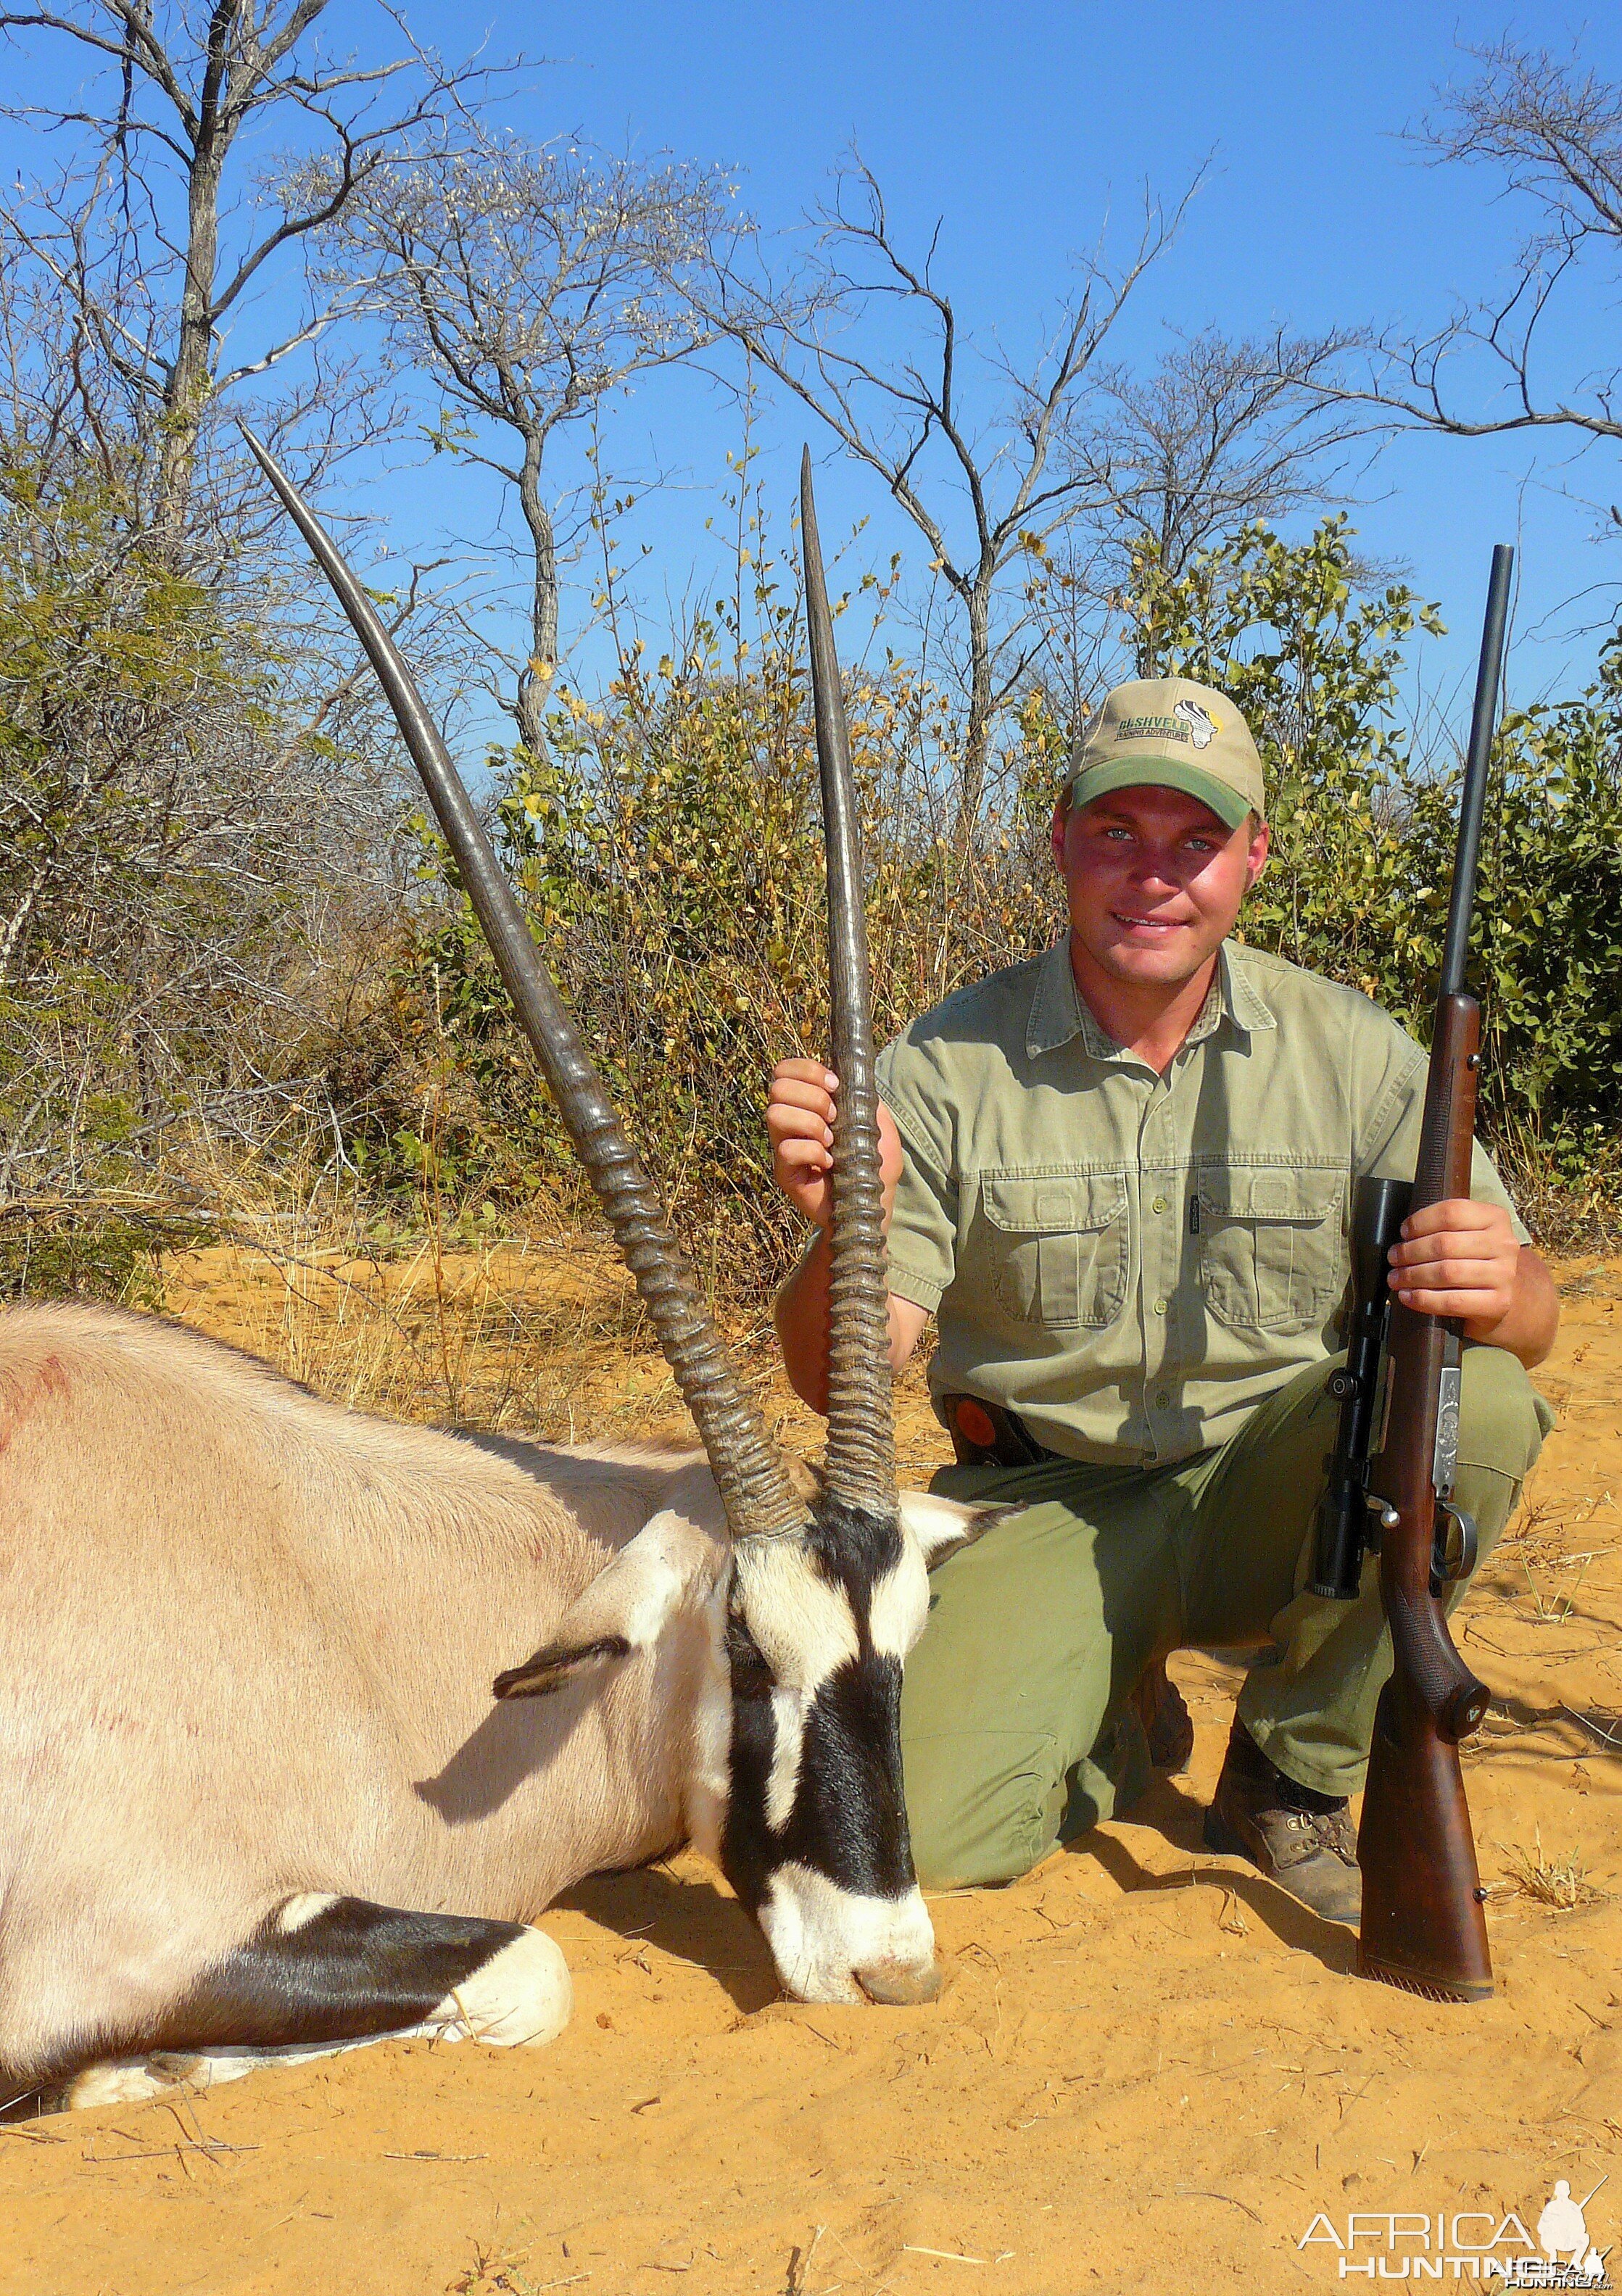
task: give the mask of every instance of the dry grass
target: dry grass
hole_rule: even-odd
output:
[[[1591,1564],[1617,1551],[1615,1539],[1602,1545],[1575,1544],[1579,1533],[1622,1526],[1622,1514],[1610,1490],[1601,1490],[1571,1505],[1539,1497],[1522,1506],[1507,1528],[1499,1551],[1503,1560],[1514,1565],[1525,1576],[1536,1614],[1541,1621],[1559,1623],[1569,1615],[1583,1578]],[[1554,1589],[1541,1583],[1568,1571],[1576,1573],[1575,1579]]]
[[[508,2251],[475,2243],[473,2263],[448,2284],[447,2296],[540,2296],[543,2289],[560,2288],[588,2276],[583,2273],[570,2275],[563,2280],[535,2281],[521,2267],[528,2262],[528,2250]]]
[[[1554,1910],[1569,1911],[1600,1902],[1607,1894],[1591,1881],[1581,1857],[1575,1851],[1562,1856],[1545,1853],[1541,1840],[1541,1830],[1535,1827],[1534,1846],[1512,1845],[1506,1851],[1505,1876],[1517,1892]]]
[[[697,1436],[625,1271],[608,1241],[565,1234],[441,1246],[431,1238],[383,1250],[323,1224],[281,1223],[165,1262],[161,1306],[175,1316],[266,1360],[323,1395],[356,1409],[427,1423],[467,1425],[559,1443],[635,1439],[696,1445]],[[741,1374],[756,1394],[773,1437],[807,1458],[821,1452],[823,1424],[789,1391],[769,1323],[723,1304],[715,1309]],[[922,1488],[949,1452],[927,1397],[928,1348],[920,1349],[897,1388],[897,1469],[904,1482]]]
[[[422,1205],[423,1226],[411,1237],[379,1229],[343,1205],[267,1207],[243,1190],[224,1209],[222,1242],[167,1259],[160,1302],[168,1312],[268,1361],[318,1392],[354,1408],[419,1422],[474,1425],[563,1442],[635,1435],[692,1440],[692,1429],[628,1276],[608,1240],[564,1232],[543,1210],[531,1233],[494,1236],[477,1223],[443,1223],[431,1199]],[[729,1333],[766,1377],[765,1333],[758,1320],[722,1311]]]
[[[1561,1172],[1553,1156],[1528,1133],[1494,1143],[1495,1159],[1521,1214],[1540,1247],[1547,1255],[1563,1258],[1584,1254],[1614,1255],[1622,1245],[1622,1144],[1614,1143],[1596,1153],[1584,1177],[1573,1179]]]

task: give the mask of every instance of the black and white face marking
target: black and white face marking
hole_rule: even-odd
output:
[[[927,1570],[919,1538],[901,1522],[823,1501],[802,1538],[745,1544],[736,1554],[725,1628],[732,1710],[727,1807],[718,1849],[724,1872],[764,1930],[786,1988],[803,2000],[918,2002],[938,1990],[931,1925],[915,1881],[902,1783],[899,1725],[902,1661],[923,1628],[928,1609]]]
[[[715,1535],[676,1512],[655,1516],[576,1601],[542,1651],[497,1679],[497,1696],[547,1696],[581,1677],[653,1652],[685,1612],[700,1634],[702,1656],[684,1752],[683,1800],[690,1839],[717,1861],[767,1936],[786,1988],[806,2000],[922,2000],[937,1990],[932,1934],[913,1868],[902,1785],[899,1729],[900,1668],[928,1618],[928,1565],[975,1539],[1008,1511],[904,1493],[897,1517],[880,1520],[817,1504],[801,1538],[744,1542],[718,1558]]]

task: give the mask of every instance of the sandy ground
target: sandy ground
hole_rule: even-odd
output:
[[[1198,1653],[1174,1662],[1199,1724],[1193,1769],[1013,1888],[938,1898],[932,1910],[952,1981],[939,2004],[915,2011],[806,2008],[781,2001],[762,1942],[710,1871],[691,1857],[577,1889],[546,1919],[574,1969],[578,2003],[570,2031],[545,2052],[386,2045],[173,2103],[61,2119],[0,2132],[0,2289],[40,2296],[152,2296],[258,2291],[648,2296],[676,2289],[768,2296],[1068,2295],[1072,2290],[1284,2289],[1339,2284],[1346,2262],[1410,2277],[1415,2258],[1479,2281],[1483,2248],[1508,2260],[1561,2177],[1588,2206],[1588,2229],[1622,2280],[1622,1760],[1597,1734],[1622,1729],[1622,1263],[1567,1266],[1564,1333],[1542,1382],[1562,1411],[1515,1528],[1462,1616],[1464,1649],[1496,1696],[1467,1765],[1498,1978],[1496,1998],[1477,2008],[1433,2006],[1352,1976],[1350,1932],[1318,1922],[1241,1865],[1202,1851],[1199,1822],[1221,1755],[1236,1677]],[[171,1295],[194,1321],[269,1346],[266,1302],[205,1261]],[[915,1389],[905,1401],[903,1447],[921,1461],[939,1451]],[[1541,1858],[1544,1897],[1524,1886]]]

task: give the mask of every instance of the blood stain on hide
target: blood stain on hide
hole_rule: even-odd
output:
[[[66,1399],[71,1391],[69,1374],[54,1351],[43,1359],[31,1379],[18,1389],[8,1382],[0,1397],[0,1456],[5,1452],[18,1430],[43,1400],[53,1398]]]

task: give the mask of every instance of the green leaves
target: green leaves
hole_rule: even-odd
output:
[[[748,1293],[771,1282],[799,1240],[770,1186],[761,1102],[773,1061],[821,1047],[823,1031],[823,872],[813,736],[799,628],[754,553],[753,631],[735,601],[656,660],[635,652],[600,701],[558,691],[545,757],[496,755],[492,829],[532,924],[687,1236],[722,1284]],[[1440,618],[1403,585],[1364,587],[1344,520],[1331,519],[1297,545],[1257,525],[1172,581],[1146,556],[1128,609],[1141,670],[1184,670],[1229,691],[1257,730],[1268,775],[1274,857],[1243,920],[1244,937],[1364,991],[1424,1036],[1439,957],[1456,820],[1455,774],[1414,759],[1398,713],[1407,644]],[[1622,1124],[1622,639],[1608,646],[1591,693],[1507,720],[1483,866],[1474,965],[1487,1010],[1486,1122],[1489,1133],[1572,1178],[1594,1167]],[[960,985],[1048,945],[1062,924],[1045,832],[1070,733],[1043,693],[1021,702],[1010,774],[967,848],[954,830],[949,770],[959,733],[947,699],[889,652],[880,666],[847,675],[847,708],[862,790],[877,1028],[885,1037]],[[415,1090],[365,1144],[368,1180],[517,1201],[541,1186],[584,1208],[574,1164],[436,834],[414,821],[418,880],[444,897],[423,903],[395,988],[397,1021]]]
[[[1398,584],[1371,598],[1358,594],[1346,520],[1330,518],[1306,544],[1289,545],[1259,523],[1171,580],[1145,555],[1129,607],[1142,675],[1190,674],[1225,689],[1247,713],[1267,767],[1274,858],[1241,922],[1245,939],[1363,989],[1424,1037],[1433,998],[1456,825],[1457,767],[1436,770],[1414,759],[1396,714],[1406,642],[1415,628],[1440,633],[1439,611]],[[1479,878],[1472,966],[1485,1002],[1484,1112],[1489,1132],[1578,1169],[1622,1118],[1622,634],[1603,648],[1596,683],[1577,700],[1505,715]]]

